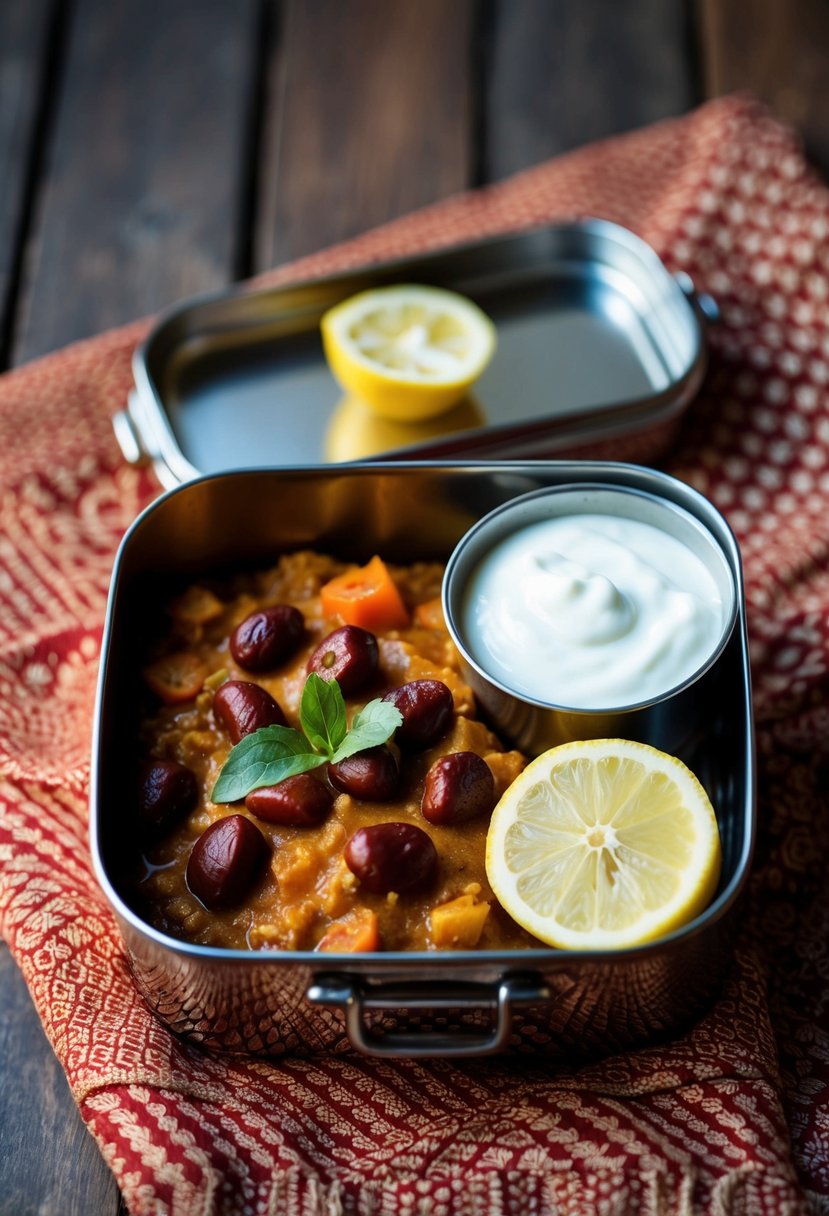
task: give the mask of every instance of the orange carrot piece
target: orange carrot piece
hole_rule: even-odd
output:
[[[418,604],[414,610],[414,621],[417,626],[426,629],[446,631],[446,627],[440,597],[435,598]]]
[[[321,600],[323,611],[328,617],[340,617],[345,624],[354,625],[370,630],[407,627],[409,620],[409,615],[399,591],[382,559],[376,555],[366,566],[354,568],[334,578],[321,588]]]
[[[192,699],[200,692],[208,675],[208,669],[197,654],[187,651],[166,655],[143,670],[143,674],[145,681],[155,694],[166,704],[173,705],[183,703]]]
[[[477,902],[474,894],[465,893],[455,899],[433,908],[430,915],[430,922],[433,944],[439,947],[452,947],[462,949],[473,949],[477,945],[490,910],[490,905],[485,902]]]
[[[357,908],[342,918],[332,923],[316,947],[317,951],[351,953],[376,951],[380,949],[380,939],[377,915],[368,908]]]

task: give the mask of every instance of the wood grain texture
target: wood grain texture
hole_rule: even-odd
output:
[[[0,5],[0,361],[4,355],[9,331],[31,173],[37,152],[36,139],[49,46],[49,35],[53,14],[52,0],[30,0],[26,3],[8,3]]]
[[[486,179],[495,180],[548,157],[597,139],[687,111],[696,101],[693,58],[686,0],[590,0],[490,0],[485,54],[484,147],[482,162]]]
[[[797,127],[804,137],[807,152],[824,173],[829,173],[829,4],[824,0],[699,0],[699,18],[702,44],[705,87],[708,97],[739,90],[749,89],[769,104],[779,117]]]
[[[387,0],[286,0],[270,57],[261,165],[259,212],[254,254],[255,268],[263,269],[352,235],[467,186],[471,181],[473,111],[472,106],[471,63],[475,8],[474,0],[419,0],[415,3],[391,3]]]
[[[6,947],[0,944],[0,1091],[0,1216],[38,1216],[42,1213],[65,1216],[117,1216],[120,1200],[114,1179],[78,1115],[64,1075],[45,1036],[24,982]]]
[[[142,0],[78,0],[72,11],[64,71],[27,262],[14,356],[16,363],[85,335],[154,310],[178,298],[225,284],[234,274],[243,181],[252,61],[256,54],[256,5],[254,0]]]

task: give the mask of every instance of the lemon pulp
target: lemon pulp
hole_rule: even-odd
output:
[[[495,327],[486,315],[471,300],[440,288],[412,285],[370,289],[346,300],[329,310],[320,321],[323,347],[330,369],[340,385],[382,416],[397,421],[413,421],[433,417],[459,402],[490,361],[496,345]]]
[[[534,760],[507,790],[493,813],[487,840],[486,870],[495,895],[511,917],[543,942],[559,947],[591,950],[630,947],[655,939],[694,919],[714,897],[721,869],[721,848],[715,812],[700,782],[680,760],[646,745],[623,740],[594,740],[557,746]]]

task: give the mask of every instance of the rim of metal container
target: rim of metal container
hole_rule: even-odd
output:
[[[737,590],[732,569],[719,541],[700,519],[673,502],[668,504],[663,496],[634,488],[595,482],[584,482],[574,486],[553,486],[536,489],[500,505],[476,522],[458,543],[446,564],[442,587],[442,608],[452,641],[464,659],[483,681],[513,700],[542,709],[592,718],[616,714],[622,715],[663,704],[680,694],[697,682],[710,670],[721,656],[732,634],[738,615]],[[498,543],[525,526],[541,520],[517,521],[514,526],[498,527],[513,513],[519,514],[523,508],[546,498],[557,497],[567,492],[608,491],[652,504],[682,520],[691,529],[705,537],[710,548],[716,551],[729,577],[731,601],[716,646],[703,663],[678,684],[673,685],[657,696],[634,702],[597,708],[577,707],[536,697],[528,693],[518,691],[493,675],[470,650],[458,621],[465,584],[457,581],[462,575],[467,579],[474,571],[478,558],[469,558],[491,531],[493,543]],[[607,514],[587,505],[581,514]]]
[[[188,493],[194,485],[269,472],[291,476],[338,472],[338,467],[313,465],[253,470],[243,469],[207,475],[168,490],[141,512],[121,539],[112,571],[103,635],[93,724],[89,808],[89,833],[94,873],[117,917],[139,934],[172,954],[206,961],[258,966],[306,965],[321,974],[347,969],[352,975],[420,967],[441,969],[455,964],[483,968],[505,967],[517,971],[554,959],[585,964],[607,964],[623,957],[642,957],[680,947],[686,939],[707,931],[711,925],[721,920],[736,901],[748,879],[756,832],[753,721],[749,711],[745,753],[747,801],[751,813],[733,876],[708,907],[691,922],[654,941],[623,949],[588,951],[541,947],[524,950],[375,952],[361,955],[276,950],[260,951],[231,949],[190,943],[171,937],[147,923],[124,901],[111,880],[101,855],[99,785],[101,716],[114,623],[113,618],[121,568],[133,536],[146,520],[174,496]],[[741,559],[736,539],[725,519],[707,499],[687,485],[657,470],[616,462],[552,461],[532,462],[535,471],[548,467],[592,470],[600,469],[624,484],[628,478],[651,483],[655,494],[660,488],[671,501],[692,504],[714,524],[734,575],[743,662],[743,690],[750,711],[750,680]],[[357,462],[339,468],[340,475],[404,474],[419,470],[525,472],[527,461],[462,461],[449,463],[436,461],[386,462]]]

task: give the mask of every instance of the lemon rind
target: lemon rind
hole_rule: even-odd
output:
[[[325,313],[320,322],[324,354],[334,377],[345,390],[356,395],[383,416],[396,421],[415,421],[435,416],[458,403],[483,372],[493,356],[497,343],[497,334],[494,324],[478,306],[463,296],[445,289],[402,284],[384,288],[368,289],[335,305]],[[414,302],[419,300],[465,321],[472,336],[472,349],[459,374],[436,375],[427,380],[415,379],[410,372],[387,368],[380,370],[354,346],[344,331],[366,311],[365,304],[369,301],[374,308],[380,295],[392,303],[396,295]]]
[[[607,739],[563,744],[550,750],[532,761],[505,793],[492,815],[487,842],[485,863],[490,884],[497,899],[513,919],[542,942],[555,948],[590,952],[618,950],[646,945],[690,924],[710,904],[719,883],[722,862],[720,838],[715,813],[706,793],[695,774],[680,760],[648,745],[625,740]],[[698,831],[691,863],[687,868],[676,896],[666,904],[646,913],[622,929],[593,928],[588,932],[572,931],[554,919],[537,914],[516,889],[521,875],[513,877],[504,861],[506,832],[516,818],[506,810],[538,780],[539,771],[583,754],[597,760],[601,750],[635,759],[650,758],[652,768],[665,773],[685,791],[684,804],[690,798],[703,813],[694,815]]]

